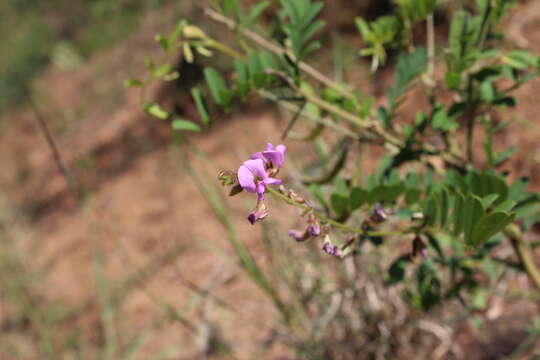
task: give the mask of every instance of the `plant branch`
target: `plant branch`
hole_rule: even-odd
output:
[[[40,130],[43,134],[53,156],[53,158],[60,172],[64,178],[67,184],[69,189],[76,198],[78,198],[78,185],[67,164],[64,160],[59,150],[59,148],[48,126],[44,117],[37,106],[31,94],[27,95],[30,106],[34,112],[34,116]]]
[[[516,224],[511,224],[504,231],[505,235],[509,238],[514,250],[517,255],[520,262],[528,276],[531,281],[538,291],[540,291],[540,272],[533,259],[531,249],[525,241],[521,232]]]
[[[434,17],[433,12],[427,16],[426,26],[427,28],[427,51],[428,55],[427,72],[427,81],[429,102],[433,105],[435,101],[434,95],[435,81],[435,40],[434,21]]]
[[[279,55],[286,54],[294,60],[294,56],[283,49],[252,30],[245,28],[240,29],[235,21],[221,14],[210,7],[204,8],[204,12],[210,19],[223,24],[233,30],[238,29],[241,34],[250,39],[264,48],[269,51]],[[349,98],[354,98],[354,94],[344,88],[337,83],[308,64],[300,61],[299,66],[301,70],[313,78],[326,86],[335,90],[343,96]]]
[[[279,198],[283,200],[289,204],[299,208],[304,211],[310,211],[314,213],[321,221],[329,223],[335,227],[345,231],[359,234],[367,236],[377,237],[392,236],[401,235],[412,232],[411,230],[388,232],[378,232],[368,231],[341,223],[321,214],[311,207],[307,205],[298,202],[290,198],[276,190],[270,187],[267,187],[268,192]]]

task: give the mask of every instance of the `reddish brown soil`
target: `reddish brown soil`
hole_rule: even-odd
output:
[[[158,329],[144,345],[141,360],[166,347],[170,348],[170,359],[196,359],[205,343],[204,333],[216,328],[237,358],[278,358],[276,354],[287,355],[288,351],[281,348],[266,349],[263,345],[275,323],[276,314],[268,300],[245,276],[233,261],[233,252],[226,242],[226,232],[182,165],[179,150],[173,146],[168,126],[142,114],[137,93],[123,90],[122,79],[141,73],[142,57],[129,57],[130,53],[151,54],[156,50],[150,38],[156,29],[149,27],[147,32],[130,40],[127,44],[97,56],[79,70],[67,73],[51,67],[36,85],[38,104],[59,143],[60,149],[86,194],[82,202],[75,201],[51,158],[49,149],[37,127],[30,109],[19,110],[4,117],[0,150],[2,194],[22,215],[18,222],[30,226],[24,241],[38,243],[38,252],[30,259],[25,259],[29,268],[37,269],[53,259],[54,265],[41,289],[46,301],[58,301],[72,306],[85,305],[69,320],[81,326],[90,342],[97,342],[104,335],[98,325],[101,310],[96,285],[96,253],[103,254],[105,274],[110,283],[121,284],[139,269],[167,254],[178,252],[171,264],[142,278],[126,291],[115,323],[129,334],[154,326]],[[218,171],[223,168],[235,168],[246,155],[261,148],[268,141],[278,142],[283,123],[277,122],[274,111],[262,109],[217,118],[218,125],[208,133],[190,138],[211,159],[206,165],[213,183]],[[498,145],[502,148],[516,145],[521,147],[514,160],[505,166],[520,176],[531,176],[533,188],[540,189],[540,122],[537,99],[540,95],[540,81],[535,81],[517,91],[521,106],[503,116],[517,118]],[[226,201],[233,221],[237,226],[240,240],[248,245],[258,259],[264,260],[259,239],[260,229],[250,226],[244,218],[253,205],[251,197],[244,194],[232,201]],[[195,306],[182,314],[194,327],[163,319],[165,312],[160,303],[170,304],[180,311],[194,300],[195,294],[186,280],[213,294],[221,301],[207,299],[205,307]],[[531,18],[522,25],[522,35],[536,53],[540,55],[540,19]],[[483,343],[478,333],[469,329],[459,343],[466,346]],[[411,99],[406,106],[412,112],[419,106]],[[288,208],[273,209],[286,219]],[[290,142],[291,149],[302,146]],[[525,6],[534,7],[534,1]]]

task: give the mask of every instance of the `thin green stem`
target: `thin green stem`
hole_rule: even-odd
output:
[[[326,216],[315,210],[311,207],[307,205],[298,202],[290,198],[276,190],[270,187],[267,187],[267,191],[291,205],[295,206],[304,211],[308,211],[312,212],[322,221],[332,225],[335,227],[345,231],[359,234],[367,236],[379,237],[390,236],[394,236],[406,234],[412,232],[412,230],[408,229],[404,231],[377,232],[371,231],[367,231],[357,227],[347,225],[339,222]]]

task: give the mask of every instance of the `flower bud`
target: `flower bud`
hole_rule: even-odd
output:
[[[424,259],[428,257],[428,252],[427,247],[424,241],[420,236],[416,236],[413,240],[412,248],[412,252],[411,256],[416,258],[419,254]]]
[[[183,28],[183,36],[188,39],[202,39],[206,38],[206,34],[201,29],[197,27],[192,25],[189,25]]]
[[[306,231],[302,233],[301,231],[294,229],[292,229],[288,231],[288,235],[298,242],[302,242],[308,239],[310,237],[305,235],[307,235]]]
[[[218,175],[218,179],[222,184],[222,186],[234,185],[237,181],[237,177],[235,172],[231,170],[221,170]]]
[[[316,237],[320,235],[321,233],[321,228],[318,220],[315,214],[311,212],[311,213],[308,214],[308,220],[307,218],[308,226],[306,231],[311,235],[311,236]]]
[[[371,215],[370,219],[374,222],[378,224],[383,222],[387,220],[387,215],[378,202],[374,206],[372,215]]]
[[[249,222],[253,225],[256,222],[265,218],[268,214],[267,208],[266,205],[262,199],[258,199],[257,205],[256,209],[252,212],[251,212],[247,218]]]
[[[411,220],[416,221],[420,220],[424,220],[424,214],[420,212],[416,212],[411,215]]]
[[[328,234],[325,237],[322,248],[323,251],[329,255],[341,258],[342,256],[340,249],[332,243]]]

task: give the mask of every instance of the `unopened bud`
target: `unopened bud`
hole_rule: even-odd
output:
[[[238,184],[234,186],[230,189],[229,196],[234,196],[238,194],[243,191],[242,185]]]
[[[428,253],[426,244],[425,243],[420,236],[416,236],[413,240],[412,249],[412,257],[416,257],[419,255],[424,259],[428,257]]]
[[[411,220],[416,221],[423,220],[424,218],[424,214],[420,212],[416,212],[411,215]]]
[[[197,27],[192,25],[189,25],[183,28],[183,36],[188,39],[202,39],[206,38],[206,34],[201,29]]]
[[[235,184],[237,180],[237,176],[235,172],[231,170],[221,170],[218,175],[218,179],[222,184],[222,186],[226,186],[233,185]]]
[[[323,251],[329,255],[341,258],[342,256],[340,249],[332,243],[328,234],[325,237],[322,248]]]
[[[253,225],[256,222],[265,218],[268,214],[267,208],[266,205],[262,199],[258,199],[257,206],[255,210],[249,214],[248,218],[247,218],[249,222]]]
[[[383,222],[387,220],[387,215],[379,203],[376,203],[374,206],[372,215],[370,217],[372,221],[378,224]]]

